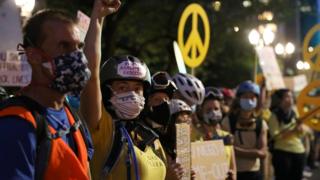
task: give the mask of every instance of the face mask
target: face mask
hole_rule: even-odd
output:
[[[204,113],[203,115],[203,119],[205,123],[210,124],[218,124],[219,122],[222,118],[222,112],[218,110],[213,110],[215,111],[211,111],[208,113]]]
[[[47,65],[52,65],[48,68],[51,69],[54,75],[54,77],[50,87],[64,94],[69,93],[75,96],[79,96],[81,91],[85,86],[90,77],[91,73],[87,65],[87,60],[83,52],[77,49],[76,51],[56,57],[50,62],[43,63],[44,68],[49,66]]]
[[[240,101],[240,107],[244,110],[249,111],[255,109],[257,105],[257,101],[258,100],[254,99],[241,98]]]
[[[169,105],[167,101],[165,101],[159,105],[155,106],[151,106],[148,113],[148,117],[152,120],[158,124],[163,125],[161,126],[166,126],[169,120],[170,116],[170,109]]]
[[[122,93],[113,95],[110,100],[111,104],[112,104],[116,114],[121,120],[131,120],[137,117],[143,109],[144,107],[145,102],[145,98],[144,97],[139,95],[133,91]]]

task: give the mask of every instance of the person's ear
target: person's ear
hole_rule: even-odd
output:
[[[26,54],[28,61],[31,65],[40,64],[42,63],[42,59],[43,59],[41,54],[38,49],[31,47],[29,47],[25,49]]]

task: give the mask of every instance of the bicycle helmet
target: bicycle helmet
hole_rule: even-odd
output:
[[[153,75],[151,78],[151,85],[150,92],[148,93],[152,94],[158,92],[162,92],[166,93],[169,97],[171,99],[173,95],[173,93],[177,90],[177,86],[175,84],[172,80],[168,73],[163,71],[159,71],[154,74]]]
[[[235,95],[233,90],[228,88],[222,88],[220,89],[224,97],[225,98],[229,98],[233,99]]]
[[[223,93],[217,88],[215,87],[206,87],[205,90],[205,100],[209,99],[213,99],[217,100],[222,101],[224,97]]]
[[[252,92],[253,93],[257,96],[261,95],[260,94],[260,87],[256,84],[251,81],[247,80],[249,81],[245,81],[240,84],[237,89],[236,96],[239,97],[244,93],[248,92]]]
[[[191,114],[192,112],[191,108],[188,104],[183,101],[179,99],[171,99],[170,103],[169,104],[170,110],[170,114],[173,115],[174,115],[181,112],[187,112]]]
[[[189,74],[187,74],[177,73],[173,78],[173,80],[177,86],[179,91],[185,99],[189,101],[193,104],[198,104],[198,105],[202,104],[203,101],[205,96],[205,90],[203,85],[201,81],[197,78]]]
[[[122,56],[115,56],[108,59],[102,66],[100,70],[100,76],[101,84],[110,83],[111,81],[118,80],[133,80],[142,81],[144,84],[146,88],[150,87],[151,83],[150,71],[145,63],[136,57],[129,55],[126,55]]]

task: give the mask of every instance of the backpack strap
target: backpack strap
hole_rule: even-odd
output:
[[[257,117],[255,123],[256,123],[256,127],[254,131],[255,131],[257,142],[259,138],[262,130],[263,123],[263,119],[261,117]],[[234,136],[236,132],[238,130],[236,126],[237,120],[237,118],[233,115],[231,114],[229,117],[229,121],[230,131]],[[242,137],[241,136],[239,131],[239,137],[241,142],[243,143]]]
[[[263,119],[260,117],[259,116],[256,120],[256,126],[255,130],[257,141],[259,139],[262,129],[263,123]]]
[[[236,130],[236,124],[237,120],[235,116],[236,115],[230,114],[229,117],[229,122],[230,130],[231,134],[235,134]]]
[[[45,110],[42,106],[35,101],[28,97],[24,96],[15,96],[17,97],[12,97],[4,101],[0,104],[0,110],[2,110],[9,107],[16,106],[22,107],[26,109],[31,112],[31,113],[35,119],[37,127],[35,130],[36,136],[36,143],[37,141],[36,150],[36,154],[37,154],[35,162],[35,179],[43,179],[45,170],[48,164],[50,156],[51,148],[51,138],[50,140],[48,125],[44,115],[42,114],[46,111]]]
[[[65,105],[69,110],[75,121],[75,122],[74,126],[70,128],[70,131],[75,131],[79,129],[80,131],[86,146],[87,150],[93,147],[90,135],[88,128],[88,127],[85,121],[83,121],[78,112],[76,112],[74,108],[72,108],[68,102],[69,101],[65,101]],[[88,153],[88,160],[90,160],[89,155]]]
[[[113,121],[114,128],[113,137],[113,141],[111,147],[110,153],[109,153],[102,170],[102,175],[103,177],[110,173],[113,168],[118,161],[123,149],[123,145],[125,144],[126,140],[123,134],[120,130],[120,121]]]

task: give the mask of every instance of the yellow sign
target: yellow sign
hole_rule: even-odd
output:
[[[314,81],[312,82],[300,92],[300,93],[297,100],[297,107],[301,118],[303,118],[303,122],[307,125],[314,129],[319,130],[320,130],[320,123],[319,119],[320,111],[320,81],[318,80],[319,81]],[[307,118],[304,117],[307,116]],[[309,113],[312,112],[311,114]]]
[[[210,26],[209,22],[208,17],[204,9],[198,4],[192,2],[183,12],[181,18],[179,22],[178,33],[178,43],[181,50],[183,58],[185,62],[189,67],[194,68],[198,66],[202,63],[206,56],[209,47],[210,35]],[[199,17],[202,22],[203,26],[204,34],[203,40],[200,34],[198,26],[202,23],[198,23]],[[186,32],[186,23],[190,16],[192,24],[190,32]],[[189,33],[185,41],[184,37],[185,33]]]
[[[314,36],[320,29],[320,24],[317,24],[309,30],[304,39],[303,46],[303,56],[304,60],[306,60],[311,66],[311,68],[317,71],[320,71],[320,47],[319,45],[312,49],[314,50],[310,51],[309,50],[309,44],[311,40]]]

